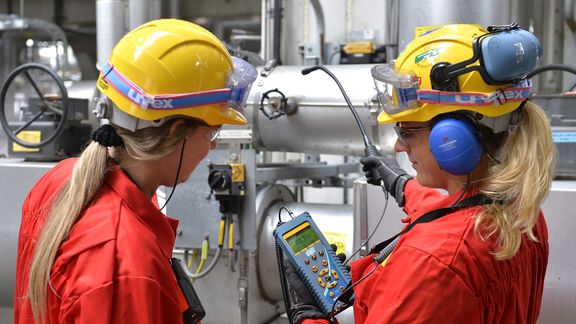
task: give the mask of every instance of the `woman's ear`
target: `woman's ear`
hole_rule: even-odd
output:
[[[197,129],[196,124],[195,122],[184,119],[179,119],[177,120],[176,120],[170,125],[169,134],[170,137],[174,137],[176,136],[181,137],[183,136],[188,137],[194,133]]]

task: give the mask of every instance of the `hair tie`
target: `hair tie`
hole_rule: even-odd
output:
[[[114,127],[108,124],[104,124],[97,128],[91,135],[91,139],[96,142],[103,146],[108,147],[122,146],[124,143],[121,137],[117,133]]]

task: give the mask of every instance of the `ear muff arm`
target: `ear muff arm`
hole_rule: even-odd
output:
[[[498,85],[503,83],[495,81],[492,79],[485,69],[481,49],[481,44],[483,39],[491,34],[512,29],[514,29],[514,26],[505,25],[507,26],[495,26],[493,31],[478,37],[474,40],[472,48],[473,52],[472,58],[456,63],[441,62],[434,65],[430,73],[430,77],[433,89],[444,91],[459,92],[459,88],[457,82],[457,77],[474,71],[478,71],[485,82],[490,85]],[[469,66],[479,60],[481,64]],[[505,83],[514,83],[518,80],[512,80]]]

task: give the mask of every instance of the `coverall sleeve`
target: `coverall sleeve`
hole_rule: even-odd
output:
[[[377,277],[366,281],[365,286],[361,288],[361,293],[356,296],[355,311],[355,323],[482,323],[483,314],[481,304],[474,294],[457,274],[435,257],[410,246],[401,246],[395,253],[400,253],[397,258],[390,258],[384,267],[372,275]]]
[[[125,323],[137,323],[141,324],[150,323],[182,323],[182,315],[176,301],[165,293],[158,282],[148,278],[122,277],[115,281],[92,290],[77,297],[71,296],[66,299],[71,301],[68,308],[63,308],[59,323],[88,323],[92,324]]]

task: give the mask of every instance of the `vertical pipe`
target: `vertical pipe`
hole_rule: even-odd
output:
[[[169,17],[174,18],[180,18],[180,0],[170,0],[169,5]]]
[[[64,19],[65,18],[63,13],[64,11],[64,1],[62,0],[55,0],[54,3],[54,14],[53,19],[54,23],[60,27],[61,27]]]
[[[543,2],[542,31],[542,37],[540,38],[542,42],[544,54],[541,65],[546,65],[563,62],[564,19],[563,0],[551,0]],[[560,71],[541,73],[540,86],[539,91],[558,93],[562,91],[563,75]]]
[[[98,65],[102,66],[105,64],[109,57],[115,44],[121,39],[125,32],[125,21],[124,16],[125,8],[123,0],[97,0],[96,5],[97,42],[97,57]]]
[[[131,30],[139,26],[148,21],[149,14],[148,9],[148,0],[129,0],[128,4],[129,18],[129,29]]]
[[[272,29],[273,25],[272,2],[273,0],[262,0],[262,6],[261,29],[261,55],[265,62],[270,62],[273,58],[273,51],[272,47],[274,36]]]
[[[319,57],[319,64],[324,64],[324,54],[325,32],[325,20],[323,10],[319,0],[310,0],[310,3],[314,11],[315,16],[318,35],[319,49],[318,53]]]
[[[13,14],[13,0],[8,0],[6,6],[6,10],[9,15]]]
[[[281,48],[281,38],[282,32],[281,34],[282,20],[282,0],[274,0],[274,5],[273,28],[273,58],[278,65],[282,65],[280,52]]]

